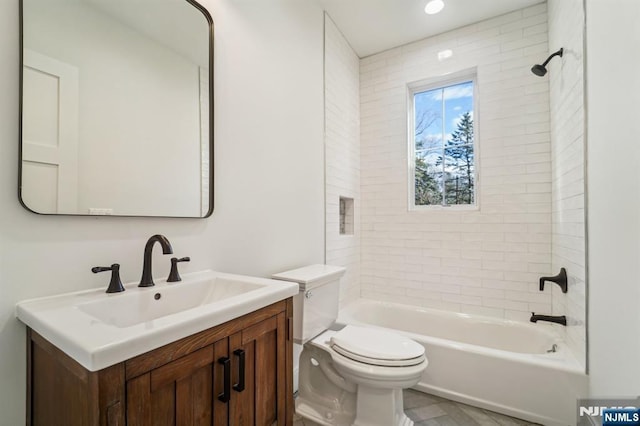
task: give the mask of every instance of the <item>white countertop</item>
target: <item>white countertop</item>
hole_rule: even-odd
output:
[[[298,284],[290,282],[222,273],[213,271],[203,271],[183,275],[183,281],[176,283],[158,281],[154,287],[139,288],[136,283],[127,284],[125,293],[105,294],[106,285],[102,288],[22,301],[16,305],[16,317],[90,371],[97,371],[188,336],[231,320],[297,294]],[[234,295],[235,284],[243,288],[243,293]],[[180,303],[187,308],[171,314]],[[157,310],[158,303],[164,303],[165,308]],[[216,287],[224,286],[222,296]],[[160,293],[161,299],[153,298]]]

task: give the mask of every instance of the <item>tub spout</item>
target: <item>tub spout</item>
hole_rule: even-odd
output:
[[[566,316],[565,315],[559,316],[541,315],[535,314],[533,311],[530,320],[531,322],[535,323],[538,321],[545,321],[560,324],[564,326],[568,325],[567,324]]]

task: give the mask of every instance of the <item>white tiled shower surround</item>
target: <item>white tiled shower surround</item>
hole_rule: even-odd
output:
[[[568,270],[569,293],[563,294],[557,286],[553,285],[553,315],[567,315],[568,321],[566,337],[573,353],[582,364],[586,365],[586,341],[585,224],[584,115],[584,9],[582,0],[549,0],[549,47],[552,52],[563,46],[564,51],[562,60],[554,59],[549,71],[551,109],[552,171],[552,268],[554,275],[562,266]]]
[[[552,290],[538,292],[538,277],[551,273],[551,239],[552,183],[548,78],[535,77],[530,71],[531,66],[544,60],[548,53],[547,6],[543,3],[365,58],[360,63],[361,165],[361,293],[362,297],[526,321],[533,312],[551,314]],[[470,211],[442,210],[408,211],[407,84],[473,68],[477,71],[477,98],[476,125],[478,130],[479,176],[479,209]],[[454,51],[450,60],[438,61],[437,53],[446,49]]]
[[[325,13],[325,129],[326,175],[326,262],[333,265],[344,266],[348,269],[342,281],[340,299],[341,305],[360,296],[360,220],[354,221],[352,234],[340,235],[339,200],[341,196],[353,199],[354,218],[359,218],[360,188],[360,134],[359,59],[329,16]]]
[[[343,304],[358,296],[527,321],[531,311],[568,316],[567,340],[578,360],[585,366],[585,299],[583,51],[582,0],[551,0],[548,6],[541,4],[359,60],[361,73],[354,72],[358,58],[328,15],[325,20],[325,48],[327,263],[348,266],[349,273],[343,283],[341,298]],[[406,87],[409,83],[467,69],[476,69],[478,82],[479,178],[479,208],[471,211],[408,211],[407,186],[408,166],[406,111],[407,105]],[[339,196],[354,196],[357,217],[354,235],[339,235],[338,202]],[[570,292],[564,295],[554,284],[547,284],[544,294],[538,291],[538,276],[557,273],[563,265],[569,272]],[[546,78],[535,77],[528,69],[561,46],[565,48],[565,58],[552,61]],[[438,61],[437,52],[450,48],[455,55],[447,61]],[[361,114],[361,134],[356,133]],[[353,86],[360,81],[360,92]]]

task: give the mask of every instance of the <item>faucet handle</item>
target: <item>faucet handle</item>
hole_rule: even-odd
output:
[[[555,276],[547,277],[540,277],[539,282],[539,290],[544,292],[544,287],[545,281],[553,282],[559,285],[563,293],[568,293],[568,280],[566,270],[565,268],[561,268],[560,273]]]
[[[176,282],[181,281],[181,278],[179,274],[177,264],[180,262],[188,262],[190,261],[190,257],[184,257],[179,259],[174,257],[172,258],[171,259],[171,268],[169,276],[167,279],[167,282]]]
[[[109,267],[94,267],[90,270],[94,273],[98,273],[108,271],[112,271],[111,279],[106,293],[114,293],[126,291],[122,283],[119,274],[120,264],[113,264]]]

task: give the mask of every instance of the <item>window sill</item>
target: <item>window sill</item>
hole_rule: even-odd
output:
[[[479,211],[480,209],[478,203],[473,205],[451,205],[447,206],[437,205],[415,206],[410,206],[408,210],[410,212],[455,212],[462,212]]]

